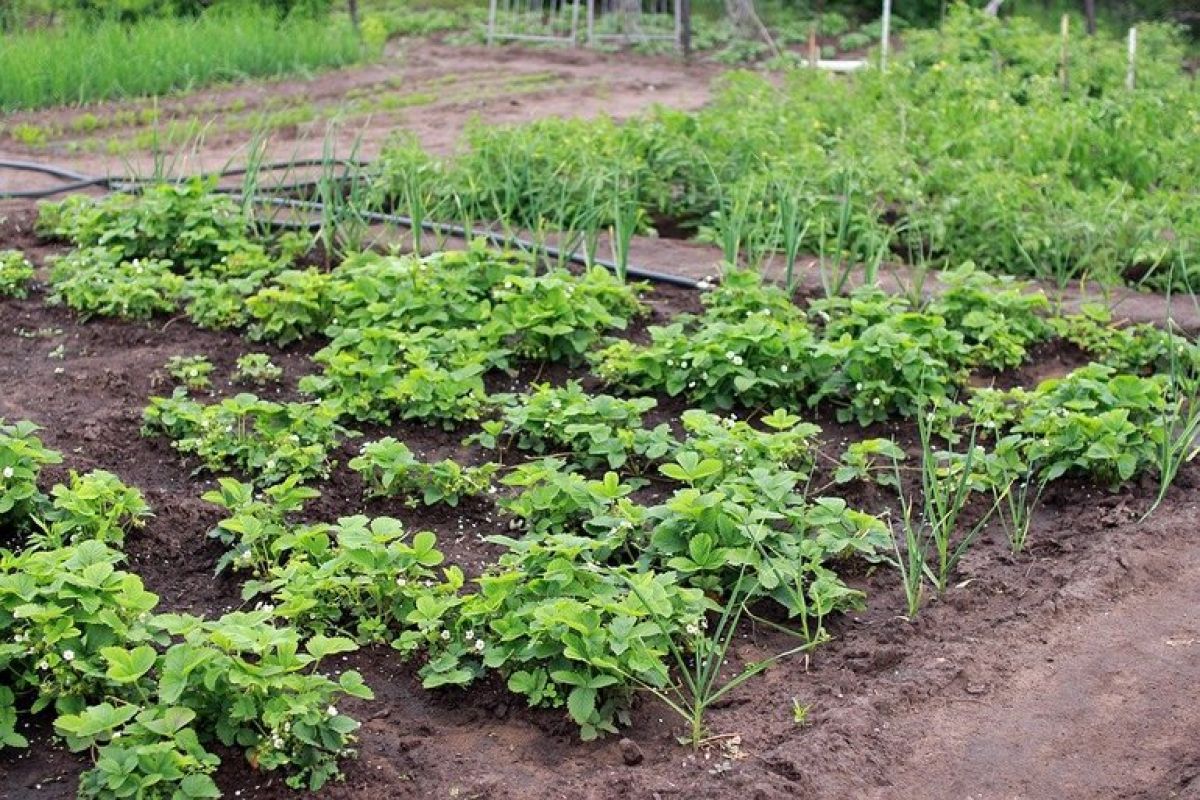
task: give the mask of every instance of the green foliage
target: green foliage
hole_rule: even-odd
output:
[[[34,270],[32,265],[20,251],[14,250],[0,250],[0,297],[10,297],[21,299],[28,296],[28,286],[34,276]]]
[[[488,491],[497,469],[496,464],[487,464],[477,467],[463,467],[450,458],[436,463],[427,463],[419,460],[405,444],[390,437],[363,445],[360,454],[347,465],[363,477],[367,493],[373,496],[405,497],[411,505],[416,505],[418,496],[425,505],[444,503],[452,507],[457,506],[462,497],[479,495]]]
[[[1016,367],[1025,362],[1028,346],[1047,338],[1051,332],[1051,324],[1044,318],[1049,309],[1049,302],[1044,293],[1006,276],[997,277],[980,271],[970,262],[954,270],[941,273],[938,277],[943,284],[928,311],[943,318],[949,327],[961,333],[969,350],[964,362],[972,366],[982,365],[998,369]]]
[[[894,440],[885,438],[873,438],[851,443],[841,457],[833,479],[840,484],[853,481],[872,482],[882,486],[890,485],[899,489],[899,482],[893,466],[906,459],[907,455]]]
[[[764,287],[754,273],[736,273],[728,278],[729,286],[705,296],[706,313],[702,315],[683,315],[668,325],[649,328],[651,343],[642,347],[627,341],[616,342],[595,355],[595,373],[610,384],[638,391],[663,391],[672,396],[683,396],[707,408],[729,409],[735,405],[787,407],[810,382],[806,368],[813,351],[813,336],[800,311],[777,289]]]
[[[272,362],[267,354],[261,353],[251,353],[239,357],[236,363],[235,382],[242,384],[262,386],[272,383],[280,383],[283,377],[283,370]]]
[[[329,324],[333,311],[330,275],[311,268],[304,270],[289,270],[276,275],[271,283],[246,299],[246,305],[252,323],[249,332],[250,339],[269,340],[283,346],[321,331]]]
[[[578,363],[605,331],[625,328],[628,319],[643,310],[637,300],[638,288],[622,282],[605,269],[597,267],[586,271],[582,276],[575,276],[564,270],[557,270],[539,275],[516,275],[507,279],[493,294],[496,305],[493,319],[516,355],[527,358]]]
[[[52,292],[48,301],[52,304],[62,304],[81,314],[84,319],[94,316],[114,316],[132,319],[148,319],[156,314],[173,312],[185,288],[185,279],[174,273],[172,263],[165,260],[122,260],[118,248],[89,247],[56,259],[52,262],[50,280]]]
[[[410,540],[401,523],[395,519],[357,516],[340,519],[330,530],[330,536],[308,548],[293,550],[285,562],[272,568],[263,580],[247,584],[246,596],[270,595],[275,614],[302,630],[331,635],[347,634],[359,643],[392,642],[397,649],[411,656],[420,641],[414,621],[419,608],[434,602],[453,602],[465,579],[457,566],[445,569],[444,580],[434,571],[443,561],[443,554],[436,549],[436,538],[429,532],[416,533]]]
[[[39,210],[38,230],[43,234],[65,239],[82,248],[102,247],[112,254],[115,261],[169,261],[179,273],[208,269],[220,262],[247,238],[248,227],[240,206],[230,196],[213,192],[211,183],[195,179],[183,184],[159,183],[148,186],[139,194],[115,193],[99,198],[75,194],[58,203],[43,203]]]
[[[190,356],[172,356],[164,366],[169,375],[188,390],[197,391],[209,388],[211,385],[210,376],[214,369],[213,364],[204,356],[198,355]]]
[[[0,73],[7,77],[0,91],[0,108],[6,110],[78,104],[112,98],[158,95],[256,76],[279,76],[356,63],[372,55],[347,21],[300,14],[281,16],[273,9],[236,1],[195,16],[139,19],[129,24],[118,20],[77,23],[4,33],[6,46],[0,54]],[[120,12],[142,4],[120,0]],[[198,12],[205,3],[187,3]]]
[[[41,548],[51,548],[92,540],[120,547],[130,531],[144,526],[151,512],[140,491],[124,484],[118,477],[107,471],[97,470],[81,476],[74,471],[70,473],[69,483],[56,485],[51,491],[52,501],[45,513],[44,525],[45,531],[33,539]]]
[[[331,465],[327,455],[346,431],[336,422],[339,410],[327,403],[277,403],[260,399],[253,394],[240,394],[206,406],[193,401],[183,389],[177,389],[171,397],[153,397],[144,412],[143,435],[161,434],[171,439],[173,447],[180,452],[197,456],[205,469],[214,472],[237,470],[252,477],[254,483],[265,486],[278,483],[293,475],[305,478],[326,475]]]
[[[1105,306],[1088,304],[1081,309],[1081,313],[1051,319],[1050,324],[1057,335],[1084,350],[1097,362],[1109,366],[1118,371],[1139,374],[1150,372],[1167,372],[1171,366],[1173,348],[1177,365],[1185,372],[1193,372],[1200,367],[1200,351],[1186,339],[1149,323],[1134,325],[1121,325],[1114,323],[1111,312]]]
[[[684,411],[681,419],[687,437],[678,450],[680,461],[689,454],[700,460],[696,463],[716,464],[712,472],[702,476],[692,473],[686,476],[670,473],[678,465],[662,467],[669,477],[705,488],[713,486],[730,476],[746,475],[756,468],[785,469],[806,477],[813,465],[816,448],[815,438],[821,429],[779,409],[759,420],[768,430],[760,430],[733,416],[723,418],[701,410]]]
[[[417,615],[441,645],[421,671],[426,686],[467,683],[486,668],[505,676],[509,690],[524,696],[532,706],[565,707],[585,739],[592,739],[626,720],[633,689],[637,684],[663,686],[668,679],[668,637],[690,625],[696,626],[707,604],[699,590],[682,588],[671,574],[648,572],[635,573],[603,565],[620,541],[612,536],[597,538],[553,534],[516,540],[496,539],[510,548],[495,567],[478,580],[479,588],[444,617]],[[665,629],[652,621],[651,614],[670,621]],[[641,598],[631,590],[630,583],[637,585]]]
[[[272,566],[282,563],[292,549],[308,550],[327,547],[329,527],[323,524],[297,525],[291,519],[302,511],[306,502],[321,496],[318,491],[300,485],[300,476],[292,475],[276,485],[267,487],[258,494],[254,485],[227,478],[218,479],[218,489],[204,494],[202,499],[226,510],[230,514],[209,533],[227,549],[217,564],[218,573],[228,568],[246,570],[263,577]]]
[[[882,421],[892,414],[911,416],[930,398],[949,398],[964,377],[959,366],[969,355],[962,334],[948,328],[944,319],[933,314],[909,311],[890,315],[855,332],[846,331],[836,338],[829,338],[829,333],[815,346],[810,369],[822,379],[809,400],[810,406],[829,399],[838,403],[837,417],[841,421],[855,420],[861,425]]]
[[[0,417],[0,531],[6,528],[18,534],[28,529],[33,517],[42,511],[48,499],[38,489],[38,480],[44,466],[61,463],[61,455],[47,448],[35,434],[40,428],[29,422],[23,421],[7,424]]]
[[[888,544],[887,528],[876,517],[847,509],[843,501],[826,497],[810,505],[798,490],[798,474],[761,467],[750,470],[746,475],[729,478],[707,491],[694,486],[707,478],[693,454],[679,458],[679,470],[662,468],[667,476],[684,478],[692,487],[679,490],[661,506],[649,510],[653,525],[648,551],[652,558],[681,573],[689,583],[719,597],[733,592],[748,598],[770,597],[783,606],[791,617],[814,620],[819,628],[824,617],[835,611],[860,606],[864,595],[847,587],[825,562],[854,552],[872,559]],[[686,474],[699,474],[693,480]]]
[[[1165,433],[1162,422],[1167,416],[1166,380],[1160,377],[1144,378],[1115,372],[1111,367],[1095,364],[1076,370],[1064,378],[1045,381],[1032,392],[1015,391],[985,398],[985,403],[974,407],[976,417],[1003,402],[1016,408],[1008,413],[1014,420],[1010,426],[1000,427],[1020,436],[1019,447],[1024,462],[1037,465],[1041,481],[1050,481],[1069,473],[1089,476],[1104,484],[1115,486],[1157,464],[1157,453]]]
[[[653,398],[621,399],[606,395],[588,395],[576,381],[570,381],[562,388],[544,384],[536,386],[526,395],[496,397],[496,401],[502,404],[500,420],[483,424],[483,433],[472,438],[490,449],[506,444],[542,455],[569,453],[574,462],[587,469],[603,466],[616,470],[631,461],[642,464],[658,460],[671,451],[675,444],[668,425],[664,423],[649,431],[642,426],[642,417],[658,405]]]

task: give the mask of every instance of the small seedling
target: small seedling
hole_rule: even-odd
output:
[[[284,373],[282,369],[271,361],[268,355],[261,353],[254,353],[241,356],[237,359],[234,379],[238,384],[256,385],[260,386],[281,381]]]
[[[191,356],[175,356],[168,360],[165,368],[171,377],[189,389],[195,391],[206,389],[210,387],[210,376],[214,367],[206,357],[198,355]]]

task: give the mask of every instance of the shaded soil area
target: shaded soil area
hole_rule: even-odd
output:
[[[644,757],[628,767],[619,737],[583,744],[563,712],[529,710],[494,681],[463,690],[426,692],[411,666],[383,647],[361,651],[343,663],[362,671],[378,699],[345,707],[363,723],[357,759],[345,762],[345,779],[320,793],[326,798],[740,798],[1132,798],[1195,797],[1200,766],[1198,685],[1200,544],[1195,537],[1200,470],[1188,465],[1162,508],[1144,524],[1138,521],[1155,494],[1149,481],[1111,492],[1063,482],[1053,486],[1035,518],[1028,552],[1013,557],[1001,531],[988,529],[966,556],[953,587],[908,623],[896,575],[890,568],[859,569],[850,581],[870,598],[865,611],[831,620],[832,641],[808,658],[787,660],[729,695],[708,721],[713,732],[737,737],[696,755],[675,743],[680,727],[663,705],[644,697],[625,735]],[[292,397],[313,345],[282,351],[164,317],[145,324],[98,320],[82,323],[66,310],[47,307],[41,290],[26,301],[0,300],[0,418],[34,420],[66,462],[47,476],[57,481],[70,469],[108,468],[144,492],[156,515],[127,541],[128,563],[162,599],[161,608],[217,615],[240,605],[238,581],[212,576],[220,550],[205,534],[220,514],[198,498],[214,483],[179,457],[164,440],[141,437],[141,411],[150,395],[169,392],[159,371],[169,356],[203,353],[215,363],[217,394],[226,394],[233,361],[245,352],[266,352],[287,371],[280,397]],[[433,529],[449,560],[476,574],[497,552],[480,537],[505,531],[504,521],[489,502],[466,503],[459,509],[409,509],[397,501],[363,502],[358,480],[342,466],[320,488],[324,494],[312,513],[327,519],[354,513],[396,515],[412,530]],[[84,761],[47,742],[45,720],[36,723],[29,752],[0,751],[0,798],[71,798]],[[294,797],[279,778],[253,772],[237,754],[225,753],[218,781],[230,798]],[[420,454],[479,458],[459,446],[468,429],[450,435],[413,424],[365,431],[402,437]],[[730,668],[787,649],[794,641],[766,628],[740,630]],[[827,454],[836,457],[848,439],[893,434],[911,443],[912,432],[902,427],[844,428],[821,416]],[[40,262],[51,250],[31,237],[27,211],[0,227],[0,248],[19,246]],[[1012,378],[1021,384],[1071,367],[1077,355],[1049,346]],[[655,321],[696,306],[694,294],[658,287],[649,297]],[[891,499],[881,490],[850,485],[827,490],[868,511],[887,510]],[[540,373],[533,368],[501,383],[519,388]],[[811,707],[803,726],[794,720],[793,703]],[[558,381],[573,374],[565,368],[540,375]],[[361,441],[338,453],[342,465]],[[664,400],[664,415],[680,408]]]

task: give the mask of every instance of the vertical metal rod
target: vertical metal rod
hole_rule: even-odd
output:
[[[595,4],[599,0],[585,0],[588,4],[587,15],[587,38],[589,46],[594,45],[595,37],[594,27],[595,25]]]
[[[681,36],[680,43],[685,59],[690,61],[692,48],[691,29],[691,0],[680,0],[680,24]]]
[[[571,33],[571,41],[572,47],[578,46],[578,30],[579,4],[580,0],[574,0],[572,10]]]
[[[881,44],[880,65],[881,71],[886,71],[890,44],[890,22],[892,6],[892,0],[883,0]]]
[[[490,0],[489,13],[489,18],[487,38],[487,42],[488,46],[493,46],[494,42],[498,0]]]

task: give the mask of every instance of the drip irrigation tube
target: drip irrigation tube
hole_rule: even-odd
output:
[[[64,181],[62,185],[42,190],[14,191],[0,191],[0,199],[40,199],[85,188],[99,188],[109,191],[137,191],[153,180],[88,176],[63,168],[29,162],[0,160],[0,169],[34,172]],[[425,221],[418,227],[427,232],[464,238],[481,238],[494,245],[542,252],[548,257],[583,266],[598,266],[613,272],[619,272],[619,266],[611,260],[589,259],[575,251],[567,252],[561,248],[539,245],[523,238],[484,229],[468,228],[456,224]],[[256,193],[247,198],[234,190],[228,190],[231,196],[251,204],[319,213],[325,212],[325,203]],[[692,278],[630,266],[625,271],[626,275],[635,279],[690,289],[699,289],[699,282]],[[345,167],[363,168],[366,164],[356,161],[328,161],[321,159],[308,159],[299,161],[270,163],[258,166],[256,171],[276,171],[297,167],[324,166],[332,162]],[[362,220],[414,229],[415,224],[410,217],[379,212],[361,212]],[[272,226],[318,230],[323,223],[317,220],[310,222],[291,222],[267,221]],[[250,168],[237,168],[206,174],[201,177],[229,177],[248,174]],[[276,187],[280,192],[313,186],[312,182]]]

